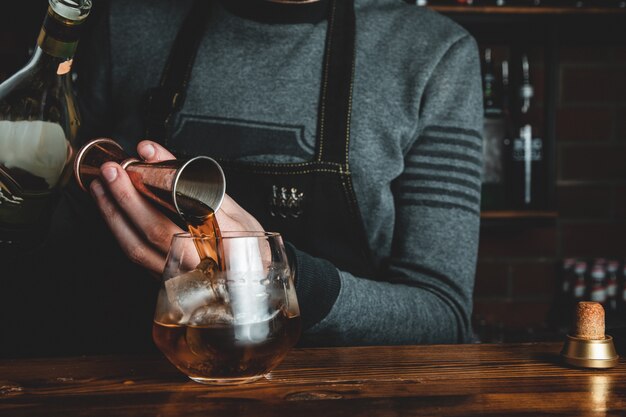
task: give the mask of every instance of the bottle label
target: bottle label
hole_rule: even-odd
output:
[[[0,121],[0,244],[13,244],[21,240],[32,240],[31,236],[24,236],[26,232],[38,226],[50,214],[56,189],[72,154],[71,148],[60,125],[51,122],[37,121]]]
[[[489,183],[502,184],[504,180],[503,175],[503,144],[505,133],[505,126],[503,118],[485,118],[484,123],[483,152],[483,174],[482,183]]]
[[[542,139],[538,138],[533,138],[530,143],[529,152],[527,150],[526,143],[525,139],[521,138],[517,138],[513,140],[513,160],[522,162],[527,160],[528,157],[532,161],[541,161],[543,158],[543,143]]]
[[[82,21],[73,21],[62,17],[49,8],[40,33],[38,38],[37,43],[45,52],[53,56],[61,58],[69,58],[73,56],[79,39],[82,25]]]
[[[11,176],[17,185],[38,191],[44,191],[55,187],[64,170],[71,155],[71,148],[63,130],[59,124],[45,121],[30,121],[26,120],[16,121],[1,120],[0,125],[0,165],[5,166],[5,173],[14,172]]]
[[[68,73],[71,69],[73,61],[74,60],[70,59],[68,60],[60,63],[57,69],[57,75],[63,75]]]
[[[80,35],[80,30],[82,21],[75,21],[63,18],[50,8],[49,8],[42,26],[48,36],[52,37],[58,41],[68,43],[78,42]]]
[[[610,281],[606,288],[607,292],[607,296],[611,297],[615,297],[617,294],[617,282],[615,281]]]
[[[603,303],[606,301],[606,290],[601,287],[597,287],[599,288],[595,288],[591,291],[590,300],[594,302]]]
[[[579,299],[584,297],[585,288],[584,284],[577,284],[574,289],[574,297]]]

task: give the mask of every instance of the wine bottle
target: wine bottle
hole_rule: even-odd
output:
[[[490,48],[486,48],[484,52],[483,69],[483,94],[484,110],[483,143],[483,160],[484,160],[482,177],[481,210],[493,210],[502,209],[505,201],[505,191],[503,162],[504,152],[504,145],[506,138],[506,126],[504,114],[502,95],[499,86],[492,57],[492,52]]]
[[[530,69],[527,55],[522,55],[522,78],[517,99],[518,111],[516,117],[517,134],[512,143],[511,153],[507,158],[510,165],[510,179],[508,190],[510,194],[509,203],[514,209],[545,209],[547,202],[546,159],[544,141],[541,137],[530,112],[534,95],[534,90],[530,80]]]
[[[77,46],[80,30],[91,9],[91,0],[49,0],[49,6],[31,59],[24,67],[0,85],[0,247],[27,247],[39,239],[33,239],[31,233],[39,234],[46,229],[61,187],[67,182],[74,153],[74,146],[80,121],[71,80],[72,59]]]

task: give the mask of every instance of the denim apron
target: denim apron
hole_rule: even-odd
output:
[[[330,0],[317,126],[315,155],[312,161],[300,163],[259,163],[217,158],[226,175],[227,193],[258,220],[267,231],[280,232],[286,241],[308,254],[328,260],[339,268],[359,276],[374,277],[374,266],[353,186],[349,163],[350,129],[353,81],[355,66],[355,23],[354,0]],[[172,121],[184,102],[186,89],[196,53],[210,10],[210,1],[195,1],[177,36],[162,75],[160,85],[148,92],[146,119],[146,138],[158,141],[180,157],[189,157],[182,148],[171,143]],[[237,140],[224,137],[223,140]]]

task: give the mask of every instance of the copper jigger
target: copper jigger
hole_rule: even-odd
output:
[[[74,173],[79,186],[86,191],[93,180],[99,177],[101,165],[109,161],[117,162],[125,169],[136,189],[144,196],[156,203],[178,214],[189,223],[201,223],[210,211],[216,212],[222,203],[225,193],[225,177],[222,169],[216,161],[206,156],[200,156],[187,160],[171,160],[152,163],[142,162],[126,154],[121,146],[111,139],[99,138],[89,142],[80,149],[74,162]]]

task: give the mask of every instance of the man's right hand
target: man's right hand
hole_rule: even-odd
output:
[[[162,273],[172,236],[183,231],[156,208],[136,190],[126,172],[118,163],[108,162],[101,167],[101,179],[92,181],[91,191],[106,222],[126,255],[134,262],[158,274]],[[222,231],[263,231],[262,227],[256,219],[242,208],[232,199],[227,194],[215,216]],[[137,148],[139,154],[147,163],[175,159],[171,153],[156,143],[149,141],[141,141]]]

